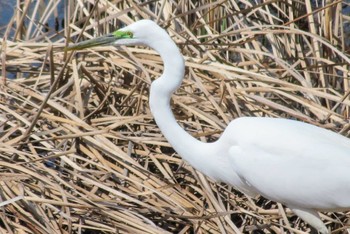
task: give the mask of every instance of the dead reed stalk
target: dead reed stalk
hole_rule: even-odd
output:
[[[349,39],[349,16],[343,12],[350,7],[343,1],[263,1],[258,5],[253,5],[248,1],[154,1],[72,1],[48,0],[45,8],[40,1],[18,1],[14,15],[2,35],[1,56],[2,81],[0,92],[0,175],[1,233],[260,233],[309,232],[308,227],[280,205],[262,198],[250,199],[224,184],[215,184],[183,162],[166,141],[153,121],[148,104],[148,89],[151,81],[162,73],[162,61],[154,51],[143,47],[118,49],[111,47],[98,48],[71,55],[62,50],[68,42],[105,34],[141,18],[153,19],[166,29],[179,46],[186,60],[186,75],[184,83],[173,98],[173,109],[179,122],[188,132],[204,141],[215,141],[229,121],[239,116],[265,116],[293,118],[349,135],[349,76],[350,72]],[[327,225],[340,232],[347,226],[347,213],[324,213]]]

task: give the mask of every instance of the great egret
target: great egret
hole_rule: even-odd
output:
[[[156,122],[165,137],[180,156],[198,170],[217,181],[224,182],[233,186],[248,195],[253,197],[260,194],[269,199],[284,204],[305,221],[318,230],[321,234],[330,233],[321,220],[317,211],[326,211],[345,210],[350,208],[350,140],[334,132],[301,122],[285,119],[254,117],[244,117],[235,119],[231,122],[217,141],[212,143],[204,143],[194,138],[178,125],[171,110],[170,103],[171,94],[180,86],[184,76],[184,60],[178,48],[166,31],[150,20],[141,20],[105,36],[78,43],[67,48],[69,50],[82,49],[102,45],[145,45],[151,47],[159,53],[164,63],[164,71],[161,77],[151,83],[149,104]]]

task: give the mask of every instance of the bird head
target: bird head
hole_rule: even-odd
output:
[[[118,46],[123,45],[147,45],[152,47],[159,41],[164,39],[168,39],[169,37],[165,30],[160,27],[154,22],[150,20],[141,20],[127,26],[109,34],[89,40],[80,42],[67,47],[66,50],[78,50],[97,46],[110,45]]]

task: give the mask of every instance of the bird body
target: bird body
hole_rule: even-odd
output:
[[[164,70],[163,75],[152,83],[150,93],[150,108],[157,124],[165,137],[182,158],[195,168],[211,178],[231,185],[250,196],[262,195],[267,198],[284,204],[290,208],[299,216],[322,233],[328,233],[327,229],[319,217],[316,210],[341,210],[350,208],[350,140],[345,137],[325,129],[294,120],[257,117],[244,117],[235,119],[231,122],[217,141],[212,143],[204,143],[194,138],[183,129],[177,122],[171,110],[170,101],[171,95],[180,85],[184,76],[185,67],[184,60],[178,48],[167,33],[155,23],[149,20],[141,20],[106,36],[79,43],[67,49],[81,49],[99,45],[146,45],[156,50],[160,55],[164,63]]]
[[[239,175],[241,179],[261,195],[274,201],[295,206],[323,210],[335,210],[350,208],[350,197],[346,195],[350,193],[350,140],[331,131],[298,121],[284,119],[253,117],[244,117],[232,121],[220,139],[230,141],[229,158],[232,169]]]

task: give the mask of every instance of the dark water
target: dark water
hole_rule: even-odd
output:
[[[56,12],[53,11],[49,16],[47,21],[47,25],[44,25],[44,27],[38,35],[52,36],[49,40],[55,41],[63,37],[56,32],[62,29],[62,23],[64,18],[65,0],[55,0],[59,3],[56,8]],[[20,9],[17,9],[17,0],[0,0],[0,38],[4,37],[9,24],[16,13]],[[37,0],[32,0],[29,8],[27,13],[28,17],[24,21],[24,26],[26,29],[30,22],[30,20],[34,20],[34,25],[28,38],[28,40],[37,41],[44,41],[43,36],[39,37],[35,36],[34,32],[40,24],[39,23],[45,9],[49,0],[42,0],[41,5],[38,10],[34,18],[32,19],[33,12],[37,2]],[[17,78],[17,73],[13,67],[7,67],[6,77],[9,79],[13,79]],[[15,20],[7,36],[7,40],[14,40],[15,31],[17,27]],[[29,75],[26,73],[21,73],[21,77],[26,77]],[[38,65],[33,63],[32,66],[35,67]],[[37,40],[33,40],[33,38],[37,38]],[[19,15],[23,15],[20,12]]]
[[[7,25],[7,24],[11,19],[14,13],[14,7],[16,3],[15,1],[7,0],[2,0],[4,1],[0,1],[0,27],[2,28]]]
[[[7,26],[10,22],[16,11],[18,11],[17,6],[17,2],[21,0],[0,0],[0,37],[3,37],[6,30]],[[56,0],[58,3],[56,10],[57,14],[53,11],[48,18],[47,25],[44,25],[44,32],[52,31],[53,33],[58,30],[62,29],[62,26],[64,17],[65,1],[63,0]],[[39,8],[33,20],[35,25],[39,25],[40,19],[42,15],[49,0],[42,0],[41,6]],[[32,18],[32,14],[37,1],[31,1],[31,3],[27,15],[30,16],[25,19],[25,26],[29,25],[29,18]],[[10,32],[7,38],[12,40],[15,32],[16,24],[14,23]],[[34,25],[32,32],[36,29]]]

